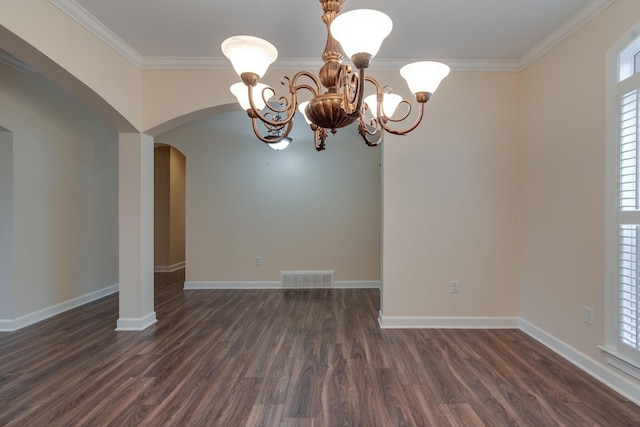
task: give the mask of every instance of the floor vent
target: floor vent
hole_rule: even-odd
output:
[[[281,271],[281,283],[283,288],[295,289],[312,288],[332,288],[334,284],[334,271],[328,270],[330,271]]]

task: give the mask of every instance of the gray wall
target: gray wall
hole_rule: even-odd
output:
[[[13,319],[92,293],[116,284],[118,280],[117,167],[117,133],[67,94],[38,74],[25,74],[0,64],[0,126],[11,130],[13,137],[12,187],[13,197]],[[6,225],[5,214],[0,219]]]
[[[313,147],[312,133],[300,117],[292,131],[293,143],[284,151],[275,151],[257,139],[252,133],[250,121],[245,112],[229,112],[189,124],[156,138],[156,142],[174,145],[186,156],[187,168],[187,271],[187,281],[279,281],[279,270],[334,270],[337,281],[380,280],[381,188],[380,148],[367,147],[360,138],[355,127],[341,130],[327,141],[327,150],[318,154]],[[263,257],[263,266],[256,266],[257,256]]]

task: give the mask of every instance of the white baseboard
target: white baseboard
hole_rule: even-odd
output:
[[[0,319],[0,331],[8,332],[12,332],[22,328],[26,327],[64,312],[94,301],[117,292],[119,288],[117,284],[63,302],[14,319]]]
[[[10,332],[14,331],[13,326],[13,320],[9,319],[0,319],[0,332]]]
[[[154,268],[154,272],[159,273],[163,273],[172,272],[185,268],[185,261],[169,266],[155,266]]]
[[[276,281],[188,281],[184,283],[184,290],[222,289],[283,289],[281,283]],[[380,281],[336,281],[333,288],[347,289],[368,288],[380,289]]]
[[[381,281],[335,281],[333,287],[340,289],[372,289],[370,288],[377,289],[381,289]]]
[[[154,311],[141,318],[119,318],[117,321],[117,326],[115,331],[141,331],[154,324],[157,322],[156,315],[155,311]]]
[[[625,397],[636,404],[640,406],[640,382],[635,381],[616,372],[604,364],[591,358],[541,329],[523,319],[520,319],[520,329],[527,334],[555,352],[596,379]]]
[[[184,283],[184,290],[195,290],[218,289],[282,289],[281,283],[277,281],[188,281]]]
[[[519,326],[519,318],[515,317],[437,317],[415,316],[385,316],[380,313],[378,320],[381,328],[386,329],[517,329]]]

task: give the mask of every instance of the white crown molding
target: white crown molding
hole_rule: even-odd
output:
[[[49,2],[58,8],[74,20],[96,36],[139,68],[142,68],[143,58],[141,54],[125,42],[85,9],[73,0],[49,0]]]
[[[142,62],[141,67],[143,69],[189,70],[194,69],[203,69],[220,70],[233,69],[228,59],[224,57],[145,57]],[[322,60],[309,58],[278,58],[275,63],[270,66],[270,69],[284,70],[319,69],[323,64]]]
[[[518,71],[520,68],[520,61],[516,60],[467,60],[445,59],[431,59],[445,63],[454,71]],[[320,59],[302,58],[284,58],[277,60],[271,68],[283,70],[318,69],[324,64]],[[405,65],[412,62],[423,60],[424,59],[406,59],[374,58],[367,70],[384,71],[397,71]],[[350,63],[346,59],[344,63]],[[225,60],[225,65],[229,62]],[[229,64],[226,68],[230,68]]]
[[[617,0],[592,0],[548,35],[539,43],[531,49],[520,58],[520,70],[523,70],[565,39],[570,35],[597,15]]]
[[[204,69],[221,70],[232,69],[231,65],[226,58],[188,57],[146,57],[142,60],[141,69],[187,70],[196,69]],[[453,71],[517,71],[521,69],[520,61],[516,60],[448,60],[439,60],[450,66]],[[269,69],[274,70],[316,70],[321,68],[323,64],[322,60],[310,58],[280,58]],[[396,71],[414,60],[398,59],[387,59],[381,58],[374,60],[368,69],[380,71]]]
[[[229,62],[224,57],[144,57],[120,38],[85,9],[72,0],[48,0],[54,5],[141,69],[181,69],[185,70],[194,69],[231,69]],[[614,2],[616,0],[592,0],[517,60],[442,60],[454,71],[522,71],[555,46]],[[316,58],[279,58],[271,68],[282,70],[319,69],[323,64],[321,60]],[[370,70],[397,70],[412,60],[405,60],[377,58],[371,65]]]
[[[146,57],[142,59],[141,68],[144,69],[154,69],[177,70],[190,70],[211,69],[215,70],[224,69],[232,69],[231,65],[226,58],[200,57]]]
[[[509,72],[520,71],[520,61],[516,60],[441,60],[445,63],[454,71],[494,72],[500,72],[505,71]]]
[[[430,59],[432,60],[442,62],[448,65],[452,71],[519,71],[521,63],[517,60],[484,60],[462,59]],[[412,62],[424,60],[419,58],[411,59],[400,59],[374,58],[368,70],[393,71],[400,70],[403,66]],[[319,62],[320,66],[323,64]]]

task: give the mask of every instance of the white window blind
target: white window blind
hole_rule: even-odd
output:
[[[620,244],[619,257],[620,261],[619,310],[618,333],[620,342],[630,347],[635,350],[640,350],[639,305],[640,301],[639,282],[639,267],[638,250],[640,225],[632,224],[625,224],[620,227]]]
[[[639,145],[640,141],[640,36],[616,53],[616,67],[614,100],[615,111],[611,111],[615,120],[615,139],[610,140],[615,150],[608,155],[609,167],[615,172],[615,177],[608,181],[608,190],[612,196],[608,201],[613,222],[607,229],[612,241],[609,258],[611,275],[608,280],[608,311],[611,324],[608,330],[607,342],[612,354],[616,354],[625,360],[633,368],[625,371],[640,378],[640,149]],[[614,196],[617,192],[617,204]]]
[[[621,98],[620,124],[620,206],[621,210],[625,211],[634,210],[638,210],[640,206],[638,178],[638,149],[637,145],[638,139],[638,126],[637,89],[624,94]]]
[[[640,151],[638,145],[640,141],[639,134],[640,108],[638,108],[640,87],[636,65],[637,55],[634,55],[632,68],[633,74],[618,84],[619,113],[619,152],[618,175],[619,203],[618,226],[620,231],[618,254],[619,274],[617,288],[617,330],[618,351],[636,360],[640,360],[640,287],[639,243],[640,239]]]

